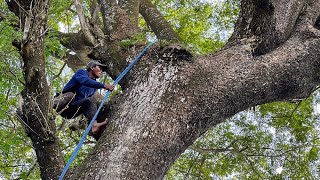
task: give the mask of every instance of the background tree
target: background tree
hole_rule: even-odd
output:
[[[193,20],[197,16],[192,16],[191,20],[199,30],[189,34],[185,24],[190,17],[186,16],[180,21],[172,21],[173,26],[169,25],[162,14],[166,15],[163,9],[158,10],[151,2],[144,0],[111,2],[107,1],[56,1],[50,7],[47,1],[7,1],[8,8],[16,15],[15,21],[9,21],[9,26],[21,29],[19,38],[15,38],[14,44],[19,51],[22,58],[24,80],[22,93],[23,101],[20,117],[28,135],[31,139],[37,156],[42,179],[56,178],[64,163],[57,139],[59,132],[50,117],[49,88],[47,84],[45,69],[47,63],[59,62],[52,57],[63,59],[73,70],[85,64],[89,58],[98,59],[109,66],[108,73],[114,79],[127,64],[144,46],[148,29],[139,25],[139,13],[159,40],[165,40],[164,46],[155,45],[121,83],[123,94],[115,97],[108,103],[105,113],[112,121],[101,139],[83,164],[73,171],[71,178],[76,179],[109,178],[148,179],[161,178],[179,155],[201,135],[209,129],[235,114],[252,106],[269,102],[305,98],[319,85],[319,12],[320,2],[316,0],[294,1],[241,1],[240,14],[231,37],[221,50],[211,55],[191,57],[190,53],[179,45],[170,43],[182,43],[181,39],[189,40],[193,37],[207,37],[200,33],[206,25]],[[210,11],[210,6],[188,6],[192,1],[160,1],[171,5],[173,15],[176,9],[189,10],[205,14]],[[58,26],[50,20],[64,20],[65,24],[70,24],[75,12],[79,16],[81,31],[57,32]],[[191,51],[199,54],[209,52],[218,46],[206,42],[192,47]],[[239,149],[246,147],[236,138],[230,145],[237,145]],[[186,9],[177,7],[186,3]],[[58,38],[65,49],[59,47]],[[317,150],[312,150],[312,154],[317,154]],[[192,149],[201,151],[201,147]],[[227,174],[219,171],[218,175]],[[233,164],[228,161],[222,164]],[[51,83],[57,88],[58,84]]]
[[[208,178],[237,177],[241,179],[255,178],[258,179],[287,179],[306,178],[315,179],[319,178],[319,160],[318,156],[319,146],[319,131],[318,126],[319,112],[313,108],[319,92],[317,92],[307,99],[295,103],[283,102],[271,103],[257,107],[255,111],[250,110],[242,112],[233,117],[227,122],[221,124],[209,131],[202,137],[197,140],[177,161],[171,168],[167,175],[168,179],[185,179]]]

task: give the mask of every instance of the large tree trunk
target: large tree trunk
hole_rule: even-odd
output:
[[[295,98],[305,98],[319,85],[320,69],[320,32],[318,28],[320,1],[316,0],[294,1],[277,1],[265,0],[255,1],[243,0],[241,8],[241,13],[234,34],[224,49],[215,54],[202,57],[197,57],[192,60],[185,58],[181,58],[184,53],[181,49],[173,47],[162,49],[156,47],[143,58],[130,74],[124,95],[118,97],[111,106],[108,116],[112,121],[103,136],[85,162],[70,179],[161,179],[178,156],[202,134],[210,128],[236,113],[256,105],[274,101],[280,101]]]
[[[45,70],[44,41],[45,34],[47,30],[47,13],[49,6],[49,0],[43,0],[34,2],[22,0],[20,1],[8,1],[8,4],[11,9],[20,19],[23,25],[22,29],[24,32],[22,41],[18,48],[22,50],[20,52],[24,65],[23,69],[25,80],[25,88],[21,93],[23,100],[21,112],[19,113],[27,134],[31,138],[41,172],[41,179],[56,179],[59,175],[64,163],[55,133],[56,133],[56,127],[54,121],[49,119],[49,88],[47,83]]]

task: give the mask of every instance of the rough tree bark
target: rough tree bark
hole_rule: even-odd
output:
[[[180,49],[155,47],[139,63],[130,74],[124,94],[116,98],[111,105],[108,115],[112,122],[108,127],[103,136],[87,159],[86,163],[79,167],[69,179],[161,179],[175,159],[198,137],[210,128],[236,113],[256,105],[274,101],[288,100],[292,98],[305,98],[314,90],[319,83],[320,47],[320,31],[318,27],[320,0],[309,0],[299,1],[295,0],[285,1],[259,0],[261,1],[243,0],[241,4],[241,12],[233,34],[226,46],[220,51],[212,55],[197,57],[191,60],[180,55],[185,53]],[[161,38],[161,33],[156,35]]]
[[[18,43],[16,45],[20,52],[24,65],[23,70],[25,81],[25,87],[21,94],[23,101],[21,109],[19,113],[23,125],[25,125],[25,130],[27,134],[31,139],[35,150],[41,174],[41,179],[56,179],[60,173],[64,163],[62,155],[58,144],[58,140],[55,135],[56,129],[54,121],[49,119],[49,89],[46,78],[44,48],[44,39],[47,28],[47,14],[49,6],[49,1],[45,0],[31,1],[22,0],[18,1],[7,1],[8,6],[19,18],[22,25],[23,33],[23,39]]]
[[[170,46],[162,48],[156,45],[139,62],[121,83],[125,93],[116,97],[110,102],[106,116],[112,120],[100,140],[83,165],[74,170],[68,179],[161,179],[178,156],[201,135],[209,129],[236,113],[256,105],[274,101],[279,101],[306,97],[319,85],[320,69],[320,0],[241,0],[241,11],[232,36],[225,47],[215,54],[192,58],[188,52],[178,46]],[[139,32],[137,25],[137,11],[142,15],[159,39],[172,40],[176,42],[180,39],[157,10],[146,0],[111,1],[99,0],[103,17],[103,27],[100,32],[104,32],[105,36],[101,36],[93,31],[93,25],[87,23],[93,21],[87,20],[83,21],[96,39],[91,40],[85,35],[88,31],[71,34],[60,34],[69,39],[62,44],[81,55],[84,61],[88,58],[98,59],[109,66],[108,72],[113,78],[117,76],[127,64],[143,47],[137,46],[123,48],[119,45],[119,41],[132,37]],[[36,83],[33,89],[26,88],[25,102],[32,102],[27,94],[34,96],[34,91],[43,92],[36,96],[39,100],[47,91],[45,80],[41,79],[41,83]],[[41,59],[40,63],[28,65],[29,56],[23,56],[27,69],[38,69],[37,73],[44,73],[42,56],[37,50],[40,56],[34,59]],[[36,119],[31,124],[35,123],[40,119],[33,115],[36,111],[24,106],[24,113],[29,119]],[[41,142],[37,135],[30,132],[33,142]],[[47,102],[43,99],[41,112],[47,112],[46,106]],[[58,150],[50,154],[55,157],[61,157]],[[26,81],[33,77],[26,69]],[[61,162],[59,158],[54,166],[59,169]],[[57,172],[53,169],[47,169],[51,172],[52,176]],[[45,147],[51,147],[47,141],[42,141],[47,143]],[[22,55],[28,53],[22,49]],[[55,145],[55,139],[49,142]],[[99,45],[91,45],[98,41]],[[35,78],[32,83],[39,82]],[[34,38],[40,38],[39,34]],[[36,149],[42,149],[35,145]],[[42,169],[41,174],[46,172]],[[44,180],[48,178],[43,175]]]

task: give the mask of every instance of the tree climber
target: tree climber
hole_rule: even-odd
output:
[[[106,66],[96,61],[91,61],[87,64],[86,69],[79,69],[73,76],[63,89],[62,94],[55,98],[53,105],[53,107],[63,118],[71,119],[78,116],[82,114],[86,117],[89,124],[94,116],[98,108],[96,100],[93,95],[94,95],[97,89],[103,88],[107,90],[113,91],[114,87],[112,84],[104,84],[96,81],[102,74],[105,67]],[[92,136],[97,140],[98,140],[108,122],[108,119],[103,120],[99,119],[96,119],[91,129],[90,134]]]

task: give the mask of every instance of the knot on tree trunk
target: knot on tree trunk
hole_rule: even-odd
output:
[[[192,60],[193,55],[185,48],[178,44],[171,44],[163,48],[160,52],[160,59],[164,60],[165,61],[174,61],[185,60],[189,61]]]

